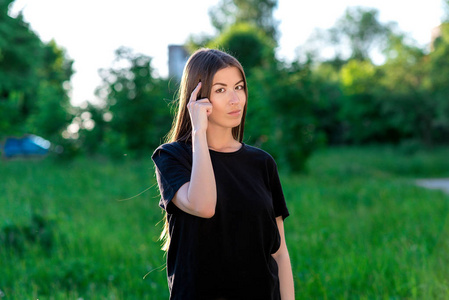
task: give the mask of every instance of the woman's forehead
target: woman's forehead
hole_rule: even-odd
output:
[[[213,80],[213,84],[220,83],[231,84],[235,84],[242,80],[243,80],[243,76],[238,68],[233,66],[229,66],[219,70],[215,73]]]

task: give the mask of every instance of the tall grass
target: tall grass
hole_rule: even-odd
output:
[[[84,159],[66,163],[51,161],[19,161],[3,162],[1,168],[2,176],[0,202],[2,209],[0,213],[3,241],[0,250],[1,269],[0,276],[0,290],[11,299],[67,299],[164,299],[167,294],[163,252],[159,251],[160,243],[157,239],[161,226],[157,225],[162,219],[155,188],[132,199],[120,201],[136,195],[154,184],[153,167],[150,160],[113,162],[109,161]],[[24,232],[33,224],[32,220],[37,214],[47,222],[42,230],[49,232],[52,245],[45,246],[36,239],[29,239]],[[16,228],[17,233],[12,235],[5,232],[6,228]]]
[[[292,211],[292,220],[286,220],[287,238],[292,258],[298,299],[449,299],[449,272],[447,267],[449,259],[449,227],[447,222],[449,214],[449,196],[440,191],[430,191],[414,185],[414,178],[449,176],[448,149],[439,149],[407,155],[388,147],[373,147],[364,149],[330,149],[317,154],[309,161],[309,174],[284,178],[284,189]]]
[[[285,220],[287,242],[291,257],[298,299],[449,299],[449,234],[449,196],[439,191],[429,190],[414,185],[414,178],[449,176],[449,163],[446,148],[406,155],[390,147],[328,149],[318,152],[309,161],[307,173],[281,176],[291,216]],[[152,163],[149,158],[141,161],[113,161],[98,159],[80,159],[70,162],[62,162],[49,159],[38,161],[2,161],[0,167],[0,289],[7,299],[167,299],[168,295],[163,255],[158,238],[162,225]],[[147,192],[125,201],[119,201],[136,195],[148,188]]]

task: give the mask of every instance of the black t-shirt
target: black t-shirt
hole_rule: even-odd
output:
[[[275,161],[269,154],[262,150],[245,144],[237,151],[228,153],[209,150],[215,175],[217,194],[217,202],[214,216],[209,219],[201,218],[184,212],[171,202],[178,189],[190,179],[192,164],[192,145],[181,142],[176,142],[163,145],[156,149],[152,157],[156,167],[156,175],[161,195],[160,205],[167,213],[171,241],[167,255],[167,273],[171,299],[187,300],[192,299],[246,299],[280,299],[278,272],[277,264],[271,255],[279,249],[280,239],[275,217],[281,216],[285,218],[289,215],[282,190]]]

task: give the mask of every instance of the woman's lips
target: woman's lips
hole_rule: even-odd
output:
[[[232,116],[239,116],[241,114],[241,110],[235,110],[228,113],[228,114]]]

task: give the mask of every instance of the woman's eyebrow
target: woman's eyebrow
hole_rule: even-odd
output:
[[[216,82],[218,83],[214,83],[213,86],[217,85],[221,85],[226,87],[228,85],[224,83]],[[236,83],[234,84],[236,85],[242,82],[244,82],[244,80],[242,79],[240,80]]]

